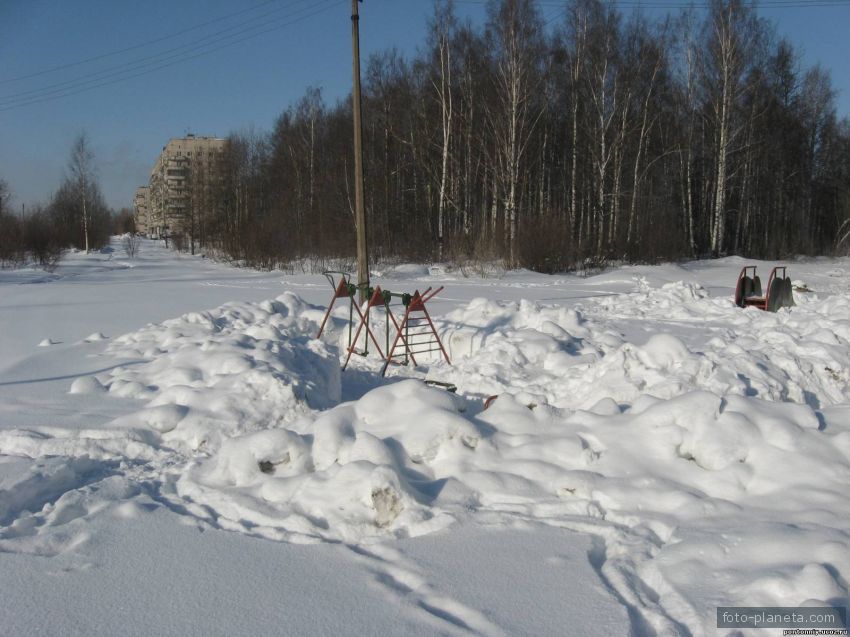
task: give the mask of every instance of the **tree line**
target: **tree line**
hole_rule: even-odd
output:
[[[794,47],[742,0],[711,0],[709,8],[654,20],[638,12],[626,15],[601,0],[569,0],[558,18],[547,23],[533,0],[490,1],[482,28],[459,20],[450,1],[436,1],[426,40],[413,58],[391,49],[372,56],[364,66],[364,150],[368,233],[372,258],[503,259],[507,264],[552,272],[617,260],[634,262],[735,254],[766,258],[833,252],[839,227],[850,217],[850,122],[838,118],[830,75],[819,66],[805,69]],[[280,116],[271,132],[232,134],[214,204],[208,208],[201,240],[207,247],[254,265],[270,268],[298,258],[351,255],[354,246],[351,99],[328,106],[319,90],[312,88]]]
[[[107,245],[112,232],[127,227],[132,230],[132,216],[126,211],[114,218],[103,197],[96,174],[95,159],[86,134],[81,134],[73,142],[65,177],[47,205],[35,204],[27,210],[22,209],[20,213],[10,207],[11,191],[6,181],[0,180],[0,266],[13,266],[34,262],[48,269],[55,268],[65,249],[76,248],[87,252]]]
[[[627,15],[601,0],[568,0],[554,18],[545,19],[534,0],[490,0],[483,26],[458,19],[451,0],[436,0],[422,47],[409,59],[392,48],[369,57],[363,71],[364,149],[368,237],[373,261],[386,258],[501,261],[547,272],[591,267],[613,261],[641,262],[734,254],[763,258],[832,253],[850,243],[850,122],[836,114],[836,96],[829,74],[819,66],[804,68],[792,44],[742,0],[711,0],[706,11],[690,10],[653,19],[637,11]],[[355,245],[351,98],[328,105],[319,89],[312,88],[280,115],[271,132],[232,133],[215,177],[195,180],[187,237],[174,237],[177,248],[199,247],[259,267],[277,267],[299,259],[351,257]],[[34,208],[23,220],[10,210],[0,181],[0,263],[30,258],[49,261],[64,247],[97,248],[106,243],[112,222],[99,189],[85,137],[75,141],[66,178],[47,205]]]

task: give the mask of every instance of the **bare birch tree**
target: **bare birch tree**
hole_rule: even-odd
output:
[[[436,73],[432,76],[431,81],[440,113],[441,133],[439,190],[438,194],[437,229],[438,258],[442,260],[445,235],[445,218],[449,191],[449,164],[454,123],[453,92],[454,94],[452,48],[451,43],[455,26],[455,20],[452,0],[444,2],[437,0],[435,4],[435,13],[431,27],[433,54],[435,58]]]
[[[739,0],[713,0],[706,26],[707,38],[703,68],[712,120],[714,126],[715,154],[714,193],[710,227],[711,251],[716,257],[724,252],[727,215],[727,191],[730,155],[744,127],[738,120],[738,109],[745,86],[744,77],[753,55],[759,35],[757,25],[750,10]]]
[[[7,183],[2,179],[0,179],[0,217],[6,212],[7,202],[10,197],[10,192]]]
[[[496,102],[489,111],[489,122],[495,145],[495,172],[501,188],[508,261],[512,266],[518,264],[517,241],[517,220],[521,185],[522,165],[533,131],[543,111],[536,99],[541,79],[539,67],[542,47],[540,36],[542,29],[539,16],[532,0],[503,0],[499,5],[491,4],[488,28],[497,53],[494,72],[494,81]]]
[[[68,168],[81,208],[81,218],[86,254],[90,252],[89,232],[90,220],[89,214],[90,192],[95,179],[94,170],[94,155],[89,143],[87,135],[83,132],[76,137],[73,143]]]

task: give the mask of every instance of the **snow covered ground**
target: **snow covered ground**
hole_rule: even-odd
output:
[[[545,276],[522,271],[479,280],[423,265],[386,268],[372,281],[395,292],[446,286],[428,306],[454,365],[431,358],[415,369],[394,367],[381,379],[379,359],[355,356],[345,372],[338,370],[349,308],[339,306],[323,339],[314,339],[332,291],[322,276],[253,272],[169,252],[147,241],[136,260],[125,259],[116,240],[113,252],[70,255],[53,275],[35,270],[0,271],[0,585],[8,602],[0,606],[0,633],[19,634],[404,634],[735,635],[715,628],[716,606],[848,605],[850,554],[850,260],[811,259],[791,264],[797,307],[774,314],[736,308],[730,299],[742,259],[620,268],[595,276]],[[457,395],[423,384],[425,378],[456,384]],[[384,319],[375,312],[378,340],[383,340]]]

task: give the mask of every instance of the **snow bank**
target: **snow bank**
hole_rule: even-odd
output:
[[[527,403],[545,403],[559,407],[587,409],[604,399],[630,404],[645,395],[667,399],[695,390],[809,404],[815,409],[850,401],[850,318],[850,297],[837,295],[822,300],[813,295],[799,301],[799,307],[774,314],[752,309],[741,311],[727,298],[712,298],[697,284],[678,282],[632,294],[598,298],[574,310],[526,302],[496,302],[480,298],[447,316],[440,327],[455,367],[439,371],[465,393],[485,396],[509,392]],[[620,329],[624,322],[644,322],[651,336],[641,345],[625,339]],[[702,351],[692,349],[685,342],[698,329]]]
[[[483,395],[511,394],[525,404],[545,404],[557,407],[588,409],[604,400],[620,403],[630,403],[648,395],[667,399],[697,388],[707,388],[720,393],[744,393],[747,388],[743,381],[702,354],[692,352],[676,335],[655,333],[642,347],[623,340],[622,335],[602,324],[588,321],[581,312],[560,307],[547,307],[525,301],[518,303],[499,303],[477,298],[468,307],[450,314],[446,321],[453,325],[443,331],[456,367],[442,372],[465,393]]]
[[[588,316],[609,322],[613,319],[647,322],[656,331],[700,331],[704,357],[722,373],[721,383],[729,383],[729,388],[723,392],[757,396],[768,400],[807,403],[815,408],[850,401],[850,378],[846,371],[850,365],[850,297],[845,293],[822,298],[814,294],[795,294],[796,308],[770,313],[750,308],[743,310],[736,308],[729,297],[712,298],[700,285],[677,282],[640,293],[600,299],[593,303],[586,303],[584,309]],[[735,377],[744,384],[736,386]],[[705,386],[700,382],[692,387]]]
[[[341,405],[294,429],[274,429],[228,439],[211,458],[198,462],[177,483],[178,494],[203,510],[214,512],[218,524],[272,538],[306,541],[318,539],[357,541],[390,536],[403,537],[419,535],[448,526],[456,517],[440,512],[440,505],[459,497],[451,489],[441,498],[432,466],[442,459],[472,455],[481,435],[475,425],[458,413],[458,402],[441,390],[431,389],[419,381],[409,380],[371,391],[358,402]],[[409,427],[409,419],[415,415],[420,426]]]
[[[694,627],[694,634],[711,634],[714,603],[792,605],[807,602],[829,603],[846,595],[839,573],[850,572],[846,485],[850,477],[850,450],[845,429],[823,430],[811,407],[738,396],[723,398],[708,391],[692,391],[668,400],[647,398],[622,411],[602,405],[593,410],[561,410],[548,405],[526,406],[507,393],[476,417],[469,415],[470,404],[411,379],[370,391],[357,402],[341,405],[291,429],[276,429],[232,438],[208,459],[196,461],[178,480],[177,492],[199,516],[224,528],[297,542],[324,540],[358,542],[426,534],[477,515],[501,515],[596,533],[603,541],[595,559],[604,578],[662,634],[674,634],[678,624]],[[723,585],[704,581],[722,563]],[[809,525],[807,531],[788,525],[789,512]],[[644,586],[656,591],[658,599],[637,595]],[[820,567],[826,550],[832,570]]]
[[[146,400],[144,408],[115,422],[122,427],[148,427],[160,432],[170,444],[183,443],[194,449],[216,447],[221,440],[238,433],[281,426],[315,410],[328,408],[340,401],[340,375],[336,349],[312,338],[322,317],[321,309],[307,304],[290,292],[274,300],[257,303],[230,303],[213,310],[190,313],[115,339],[106,349],[107,354],[130,361],[97,378],[78,379],[71,387],[71,393],[99,392],[104,389],[116,396]]]
[[[699,284],[675,282],[654,289],[644,281],[633,294],[594,299],[573,310],[524,302],[502,303],[479,299],[445,317],[444,335],[456,367],[438,371],[467,395],[500,396],[478,419],[491,431],[461,474],[452,474],[485,508],[506,510],[576,528],[569,520],[574,515],[599,520],[606,547],[601,570],[613,587],[659,632],[677,634],[682,624],[697,634],[713,634],[713,604],[778,605],[847,603],[846,574],[850,568],[847,534],[850,504],[845,487],[850,476],[847,415],[840,407],[850,401],[848,295],[798,298],[798,308],[773,314],[736,308],[728,298],[712,298]],[[623,334],[644,321],[648,337],[640,345]],[[705,584],[706,573],[721,572],[723,584]],[[633,578],[659,598],[656,602],[640,593]],[[789,520],[806,521],[806,530],[789,526]]]

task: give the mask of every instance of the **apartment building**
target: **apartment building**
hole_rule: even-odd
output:
[[[181,138],[173,138],[164,146],[151,171],[148,189],[148,218],[147,235],[156,238],[168,236],[188,241],[196,241],[202,232],[205,218],[211,211],[217,198],[216,190],[221,178],[221,166],[227,143],[227,139],[191,135]]]
[[[144,235],[149,236],[149,229],[151,226],[149,192],[149,186],[141,186],[136,189],[133,202],[134,212],[134,219],[136,232]]]

